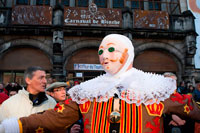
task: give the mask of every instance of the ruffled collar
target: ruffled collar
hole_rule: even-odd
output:
[[[105,102],[116,94],[120,99],[125,101],[130,104],[134,103],[137,105],[143,104],[147,105],[149,104],[158,103],[161,101],[163,101],[169,97],[176,89],[176,81],[170,78],[165,78],[165,77],[161,75],[143,72],[143,71],[132,68],[126,72],[121,75],[117,78],[107,74],[102,75],[90,80],[84,82],[71,88],[68,92],[70,95],[73,101],[75,101],[79,104],[82,104],[88,101],[88,100],[93,101],[95,98],[97,102],[101,102],[103,101]]]

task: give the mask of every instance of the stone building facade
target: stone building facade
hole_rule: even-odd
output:
[[[187,0],[162,0],[158,1],[146,0],[60,0],[6,0],[1,0],[0,6],[0,82],[18,82],[24,85],[23,78],[23,72],[28,66],[37,65],[44,67],[50,76],[54,77],[58,80],[77,80],[82,81],[87,80],[104,73],[99,63],[97,53],[98,47],[103,37],[111,33],[117,33],[126,35],[132,40],[135,50],[135,54],[134,67],[147,71],[158,73],[171,72],[176,74],[179,82],[183,80],[194,83],[200,80],[199,72],[194,67],[194,57],[196,50],[196,35],[194,24],[194,17],[191,12],[187,9]]]

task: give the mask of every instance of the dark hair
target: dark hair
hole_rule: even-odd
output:
[[[33,75],[34,72],[40,70],[41,71],[45,71],[42,67],[38,66],[30,66],[32,67],[28,67],[24,73],[24,80],[28,77],[30,79],[32,79]]]

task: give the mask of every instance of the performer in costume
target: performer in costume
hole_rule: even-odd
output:
[[[193,101],[191,96],[187,95],[181,95],[175,92],[176,88],[176,81],[170,78],[167,78],[161,75],[143,72],[132,67],[134,55],[134,49],[131,41],[125,36],[117,34],[109,34],[102,41],[98,51],[100,62],[107,73],[75,86],[68,91],[72,99],[67,99],[65,102],[57,104],[54,110],[48,110],[41,114],[34,114],[27,117],[20,118],[19,120],[13,118],[13,119],[4,120],[0,126],[1,131],[5,130],[7,132],[17,131],[22,132],[61,132],[63,129],[68,127],[82,117],[84,122],[84,133],[106,133],[110,132],[112,133],[116,132],[125,133],[156,133],[163,132],[163,123],[161,115],[164,113],[171,114],[169,113],[175,114],[183,118],[189,117],[196,120],[200,120],[200,110],[197,104]]]

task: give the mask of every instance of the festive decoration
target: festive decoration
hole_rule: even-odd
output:
[[[147,128],[151,128],[152,130],[153,131],[148,133],[159,133],[160,129],[160,117],[156,117],[153,121],[154,121],[154,123],[152,126],[152,124],[149,122],[147,122],[146,127]],[[153,127],[154,124],[155,126],[154,125]]]
[[[155,104],[147,105],[146,108],[147,110],[149,115],[154,116],[161,116],[164,108],[164,104],[162,103],[158,103],[160,104],[153,103]]]
[[[71,102],[68,102],[73,100],[70,98],[69,99],[65,100],[65,104],[69,104]]]
[[[89,111],[91,103],[92,102],[88,101],[83,104],[80,104],[79,106],[81,113],[87,113]]]
[[[185,95],[187,94],[182,95],[178,93],[174,93],[170,98],[174,103],[176,101],[182,104],[185,104],[187,100],[187,105],[188,105],[190,110],[193,110],[193,106],[192,108],[191,103],[192,101],[191,100],[192,96],[190,95]]]
[[[35,130],[36,132],[37,133],[44,133],[44,129],[40,127],[37,127],[39,128]]]
[[[184,113],[185,111],[188,115],[190,112],[190,110],[188,105],[185,105],[184,108]]]
[[[61,112],[62,113],[65,108],[64,109],[64,104],[60,105],[59,103],[55,106],[54,110],[58,112]]]

